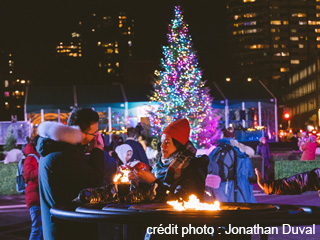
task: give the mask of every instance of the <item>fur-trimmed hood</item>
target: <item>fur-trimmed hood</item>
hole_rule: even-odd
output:
[[[77,144],[81,142],[82,138],[82,133],[79,127],[77,126],[67,126],[61,123],[49,121],[45,121],[47,122],[44,122],[39,125],[37,130],[40,137],[52,139],[52,140],[60,142],[64,142],[72,144]]]
[[[59,152],[64,151],[70,149],[81,147],[80,143],[82,139],[82,134],[80,128],[77,126],[67,126],[60,123],[47,121],[49,122],[44,122],[39,125],[38,130],[38,134],[40,137],[37,144],[37,151],[40,155],[44,157],[49,154],[55,152]]]

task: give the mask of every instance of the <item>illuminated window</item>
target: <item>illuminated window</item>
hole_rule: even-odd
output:
[[[304,48],[304,45],[302,44],[297,45],[300,47],[298,48]]]
[[[294,36],[289,38],[291,39],[289,40],[294,41],[298,41],[300,39],[296,36]]]
[[[24,91],[21,91],[21,96],[24,96]]]
[[[286,48],[286,45],[284,44],[281,45],[282,48]]]
[[[269,45],[265,44],[267,45],[261,44],[254,44],[256,45],[252,45],[248,48],[253,49],[258,49],[265,48],[269,48]]]
[[[288,53],[290,52],[277,52],[279,53],[274,53],[274,56],[279,56],[283,57],[291,55]]]
[[[317,48],[320,48],[320,44],[317,44]]]
[[[316,40],[319,41],[320,41],[320,37],[317,37]]]
[[[101,42],[97,42],[97,45],[100,46],[101,44]]]
[[[107,70],[108,73],[111,73],[112,71],[111,67],[110,69],[109,67]]]
[[[4,93],[4,97],[10,97],[10,95],[9,91],[5,91]]]
[[[306,17],[306,13],[292,13],[292,17]]]
[[[316,9],[320,9],[320,6],[318,5],[317,4]]]
[[[299,25],[306,25],[308,23],[305,21],[299,21]]]
[[[119,67],[119,62],[116,62],[115,66],[116,64],[116,67]]]
[[[109,48],[108,48],[106,53],[110,54],[113,53],[113,49]]]
[[[128,41],[128,45],[131,46],[132,46],[132,41]]]
[[[295,29],[291,29],[291,32],[296,33],[298,31]]]
[[[239,15],[234,15],[234,20],[238,20],[239,19]]]
[[[273,46],[274,48],[278,48],[278,44],[274,44]]]
[[[9,103],[7,102],[5,102],[5,108],[8,109],[9,109]]]
[[[256,17],[256,13],[246,13],[248,14],[244,14],[243,17],[245,18],[249,18]]]
[[[4,87],[9,87],[9,82],[10,81],[6,80],[4,82]]]
[[[276,40],[280,40],[280,37],[279,36],[275,36],[274,39],[274,40],[278,41]]]
[[[237,35],[237,31],[233,31],[233,35]]]
[[[283,25],[288,25],[290,23],[287,21],[283,21]]]
[[[249,22],[244,22],[244,26],[251,26],[256,25],[256,21],[253,21]]]
[[[92,32],[95,32],[95,29],[92,29]]]
[[[316,13],[316,17],[320,17],[320,13]]]
[[[320,29],[315,29],[315,31],[316,33],[320,33]]]
[[[19,105],[17,105],[16,108],[21,108],[21,106]]]
[[[293,64],[300,64],[300,60],[291,60],[290,63]]]
[[[281,69],[280,67],[280,72],[288,72],[289,70],[289,68],[286,68],[282,67]]]
[[[308,23],[310,25],[320,25],[320,21],[313,21],[309,20]]]
[[[119,54],[119,52],[118,48],[114,48],[116,49],[114,50],[116,54]]]
[[[269,24],[274,25],[281,25],[281,21],[279,20],[273,20],[269,22],[271,23]]]
[[[255,2],[255,0],[243,0],[244,3],[251,2]]]

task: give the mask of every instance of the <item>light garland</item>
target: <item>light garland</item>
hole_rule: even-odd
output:
[[[176,6],[174,12],[175,16],[169,25],[169,30],[167,35],[168,41],[168,46],[163,46],[163,52],[164,58],[161,59],[162,71],[156,71],[157,78],[154,83],[154,90],[153,94],[150,98],[151,101],[159,103],[159,109],[155,112],[150,112],[151,116],[150,119],[152,130],[152,135],[158,136],[169,123],[178,119],[185,118],[189,120],[191,127],[190,137],[193,143],[198,147],[210,147],[218,136],[216,129],[218,124],[218,120],[214,110],[211,108],[212,99],[207,88],[205,88],[202,80],[202,73],[198,68],[198,61],[195,53],[192,47],[191,37],[188,33],[188,25],[184,23],[182,14],[179,6]]]

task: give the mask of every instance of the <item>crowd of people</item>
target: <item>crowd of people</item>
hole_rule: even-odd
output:
[[[96,227],[88,223],[79,223],[52,221],[50,214],[50,209],[57,205],[69,205],[83,189],[94,188],[112,185],[114,176],[119,172],[119,167],[137,160],[145,164],[149,169],[130,169],[129,178],[135,189],[143,188],[154,195],[149,200],[155,202],[165,202],[172,199],[186,199],[192,194],[196,195],[201,201],[242,202],[252,203],[256,202],[249,179],[254,173],[250,158],[257,153],[263,158],[264,176],[256,169],[259,186],[269,194],[283,192],[283,186],[288,184],[287,180],[277,181],[269,180],[270,158],[270,150],[265,138],[261,138],[256,151],[236,140],[233,128],[226,129],[212,152],[207,155],[196,155],[197,150],[189,139],[190,133],[190,125],[188,119],[181,119],[171,122],[163,131],[159,137],[155,137],[146,142],[142,133],[143,129],[140,124],[135,127],[128,127],[126,138],[113,136],[111,143],[107,145],[105,140],[98,130],[99,114],[90,108],[74,108],[70,114],[67,125],[56,122],[44,122],[40,124],[37,130],[38,135],[25,145],[23,150],[26,157],[24,165],[24,177],[27,184],[26,193],[26,200],[30,213],[32,223],[30,239],[64,239],[72,233],[74,239],[91,239],[97,237]],[[302,160],[314,160],[315,142],[312,136],[300,143],[303,154]],[[309,177],[319,174],[315,171],[308,174]],[[314,187],[304,187],[305,191]],[[313,152],[307,154],[309,148]],[[145,239],[151,238],[146,234]],[[297,184],[291,188],[296,189]]]

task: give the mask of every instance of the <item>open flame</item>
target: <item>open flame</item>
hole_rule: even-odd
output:
[[[187,203],[186,201],[180,202],[178,200],[174,201],[167,201],[167,203],[174,207],[175,210],[177,210],[181,211],[189,209],[198,210],[208,210],[212,211],[216,210],[220,210],[220,203],[219,201],[215,201],[213,204],[201,203],[199,199],[194,195],[190,195],[189,197],[189,201]]]
[[[113,182],[117,184],[122,183],[128,183],[128,184],[130,183],[128,175],[129,173],[129,169],[124,169],[118,168],[120,169],[120,173],[116,174],[113,181],[115,181]]]

